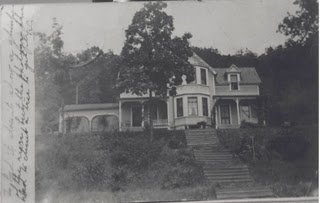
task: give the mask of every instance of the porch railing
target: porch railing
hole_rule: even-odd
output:
[[[155,127],[160,126],[158,127],[163,126],[167,126],[168,124],[168,119],[156,119],[158,120],[153,120],[153,124]]]

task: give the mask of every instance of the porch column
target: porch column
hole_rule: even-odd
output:
[[[241,123],[240,119],[240,115],[239,102],[239,98],[236,98],[236,103],[237,111],[238,125],[242,124]]]
[[[170,97],[166,99],[168,100],[166,102],[167,108],[167,119],[168,129],[172,128],[171,127],[171,119],[168,119],[172,117],[171,116],[170,114],[172,111],[170,107],[170,105],[169,101],[171,97]]]
[[[217,110],[217,106],[214,107],[215,115],[215,127],[217,130],[218,126],[218,119]]]
[[[141,126],[144,127],[144,120],[145,120],[144,116],[144,112],[145,108],[144,110],[145,106],[143,102],[141,104],[142,106],[141,110],[142,116],[141,114],[142,118],[142,122]]]
[[[123,102],[119,101],[119,131],[121,131],[122,119],[122,103]]]
[[[59,133],[63,133],[63,123],[64,121],[62,113],[63,114],[64,113],[60,107],[59,112]]]

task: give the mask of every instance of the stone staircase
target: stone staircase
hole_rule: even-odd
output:
[[[255,183],[249,171],[248,166],[242,163],[239,158],[234,155],[220,144],[215,129],[198,129],[196,130],[186,130],[185,132],[188,146],[192,147],[196,161],[203,166],[203,171],[205,176],[208,181],[218,186],[216,189],[216,194],[218,199],[246,198],[265,197],[272,197],[273,195],[271,190],[264,186],[260,186]]]

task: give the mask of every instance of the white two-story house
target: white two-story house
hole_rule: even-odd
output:
[[[165,98],[160,98],[153,106],[151,116],[155,128],[181,129],[203,126],[218,128],[235,128],[239,127],[242,121],[254,123],[258,123],[257,110],[257,98],[259,95],[259,86],[261,81],[254,67],[239,67],[232,65],[227,68],[214,68],[209,65],[197,55],[195,53],[188,61],[194,66],[195,72],[195,80],[187,84],[185,76],[181,85],[176,87],[177,94],[174,96],[168,96]],[[128,130],[133,131],[138,131],[143,130],[148,120],[149,109],[146,103],[148,100],[148,95],[139,96],[128,93],[121,93],[118,103],[110,104],[96,104],[66,105],[60,116],[60,131],[66,132],[89,131],[100,131],[117,130],[124,131]],[[69,125],[63,123],[69,119]],[[73,121],[78,118],[77,122]]]

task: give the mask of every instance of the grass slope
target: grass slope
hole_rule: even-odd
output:
[[[110,202],[144,200],[163,200],[163,201],[184,199],[193,200],[215,199],[213,187],[205,183],[201,168],[196,164],[191,150],[186,147],[185,137],[183,131],[158,131],[155,135],[155,141],[149,142],[148,136],[141,133],[123,133],[92,135],[88,134],[80,135],[53,136],[43,135],[39,135],[36,139],[36,197],[38,202],[92,202],[96,201],[100,202]]]

